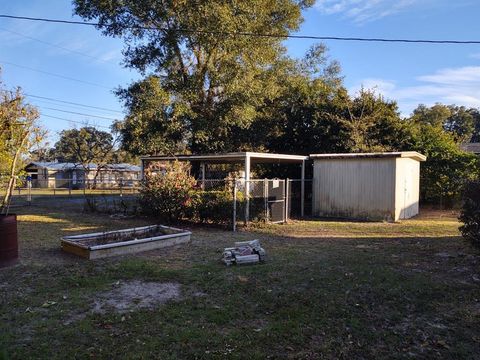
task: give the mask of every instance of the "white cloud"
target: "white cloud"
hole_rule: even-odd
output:
[[[408,115],[419,104],[433,105],[438,102],[448,104],[463,105],[469,107],[480,107],[480,66],[468,66],[464,67],[441,69],[434,73],[417,77],[418,85],[402,87],[398,85],[395,81],[390,80],[370,78],[364,80],[350,89],[350,93],[357,93],[361,87],[371,89],[391,100],[396,100],[403,115]]]
[[[449,69],[443,69],[432,75],[427,75],[419,77],[418,80],[437,84],[446,85],[458,85],[462,84],[467,86],[472,83],[478,86],[480,83],[480,66],[468,66],[466,67],[457,68]]]
[[[315,7],[325,14],[329,15],[334,14],[341,14],[359,24],[377,20],[404,10],[423,0],[318,0]]]

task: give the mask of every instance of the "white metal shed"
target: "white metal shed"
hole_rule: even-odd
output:
[[[417,152],[391,152],[389,153],[328,154],[313,154],[309,156],[314,162],[313,187],[313,216],[395,221],[412,217],[419,213],[419,196],[420,162],[427,160],[425,156]]]

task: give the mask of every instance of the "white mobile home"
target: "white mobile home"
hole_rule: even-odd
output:
[[[406,219],[417,215],[419,211],[419,196],[420,162],[427,160],[425,156],[416,152],[393,152],[389,153],[329,154],[314,154],[309,157],[314,161],[313,188],[313,216],[396,221],[400,219]]]
[[[37,188],[78,188],[89,187],[95,182],[95,184],[104,187],[114,187],[120,184],[123,186],[133,186],[140,180],[141,170],[139,166],[128,164],[108,164],[97,171],[97,164],[88,164],[88,172],[82,165],[71,163],[49,162],[31,162],[25,168],[25,170],[32,180],[32,187]]]

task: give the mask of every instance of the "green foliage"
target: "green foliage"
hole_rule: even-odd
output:
[[[189,174],[189,168],[186,164],[177,161],[165,164],[151,163],[145,171],[145,179],[140,190],[140,196],[139,200],[144,213],[157,216],[162,220],[170,223],[183,218],[192,204],[192,195],[197,181]]]
[[[456,143],[469,142],[472,138],[475,132],[476,123],[480,121],[480,116],[477,110],[472,108],[468,109],[462,106],[437,104],[431,107],[428,107],[424,105],[419,105],[414,111],[411,120],[417,123],[425,125],[429,124],[435,127],[443,127],[443,129],[451,134]]]
[[[75,163],[81,165],[87,169],[90,163],[95,163],[100,166],[109,163],[113,155],[113,136],[108,132],[100,131],[93,127],[86,126],[79,129],[73,129],[63,130],[60,134],[60,139],[55,145],[55,156],[62,161]]]
[[[123,148],[131,153],[136,154],[154,153],[155,154],[173,154],[185,151],[185,143],[182,141],[187,130],[183,120],[188,116],[188,109],[180,104],[174,102],[171,96],[161,86],[160,78],[155,76],[150,76],[145,79],[131,85],[129,88],[118,91],[117,94],[123,99],[128,110],[128,114],[124,121],[117,123],[118,131],[121,136]]]
[[[474,119],[474,127],[473,134],[471,140],[471,142],[480,142],[480,113],[479,109],[470,109],[469,112],[473,117]]]
[[[415,111],[410,121],[412,133],[412,144],[403,150],[415,150],[427,156],[427,161],[421,165],[421,200],[432,203],[435,203],[447,206],[451,206],[460,199],[464,184],[468,181],[474,179],[479,172],[479,167],[478,158],[474,155],[460,150],[453,134],[444,130],[444,121],[437,121],[438,117],[432,116],[432,113],[440,114],[440,109],[444,110],[447,108],[437,105],[430,111],[422,106],[418,106],[420,110],[429,116],[419,116],[420,111]]]
[[[3,87],[3,84],[0,79],[0,186],[5,190],[2,201],[0,203],[0,212],[8,213],[12,192],[17,182],[17,178],[22,171],[23,160],[29,153],[33,146],[40,143],[45,135],[45,132],[39,127],[38,122],[39,114],[37,109],[31,105],[25,102],[25,98],[20,88],[13,90],[8,90]]]
[[[463,197],[463,201],[462,210],[459,219],[463,224],[460,228],[463,237],[470,241],[475,247],[480,247],[480,180],[470,182],[466,185]]]
[[[221,191],[198,191],[196,194],[195,208],[194,215],[200,222],[207,223],[211,222],[217,224],[229,224],[232,222],[233,208],[233,196],[232,192],[225,190]]]
[[[294,80],[287,82],[288,88],[280,99],[273,104],[274,109],[260,126],[266,134],[268,148],[274,152],[303,154],[339,152],[389,151],[405,146],[409,139],[409,131],[405,122],[400,119],[396,103],[385,100],[371,91],[363,90],[352,98],[342,86],[332,86],[323,78],[311,80],[307,78],[298,77]]]

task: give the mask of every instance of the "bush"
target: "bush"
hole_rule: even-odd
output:
[[[164,164],[152,163],[145,171],[145,179],[142,184],[140,191],[140,202],[143,212],[152,215],[158,216],[162,220],[170,223],[184,217],[188,212],[192,202],[192,197],[196,183],[195,179],[189,175],[189,165],[176,161],[175,162]]]
[[[212,222],[218,224],[229,224],[232,222],[233,210],[233,195],[228,191],[203,191],[196,194],[195,205],[195,212],[200,222]]]
[[[225,190],[221,191],[202,191],[196,192],[192,198],[193,210],[188,218],[195,219],[201,222],[228,225],[232,224],[233,212],[233,195],[231,191]],[[250,221],[265,221],[264,198],[251,198],[249,203],[250,213]],[[241,221],[244,217],[246,202],[244,194],[240,190],[237,194],[237,208],[236,206],[237,220]]]
[[[265,213],[265,198],[250,198],[249,205],[249,220],[252,222],[262,222],[266,220]],[[241,198],[237,196],[238,201],[237,202],[237,220],[244,220],[245,216],[244,216],[247,203],[243,196]]]
[[[443,128],[434,126],[427,124],[421,124],[416,131],[414,137],[415,144],[411,148],[427,156],[427,161],[421,164],[421,169],[420,173],[421,181],[420,187],[421,193],[421,200],[427,203],[436,204],[446,207],[451,207],[460,202],[464,188],[465,182],[476,178],[479,173],[479,163],[478,159],[474,154],[461,151],[451,135],[444,132]]]
[[[475,247],[480,247],[480,181],[475,181],[467,184],[464,191],[462,210],[459,219],[463,224],[460,228],[463,237],[470,241]]]

